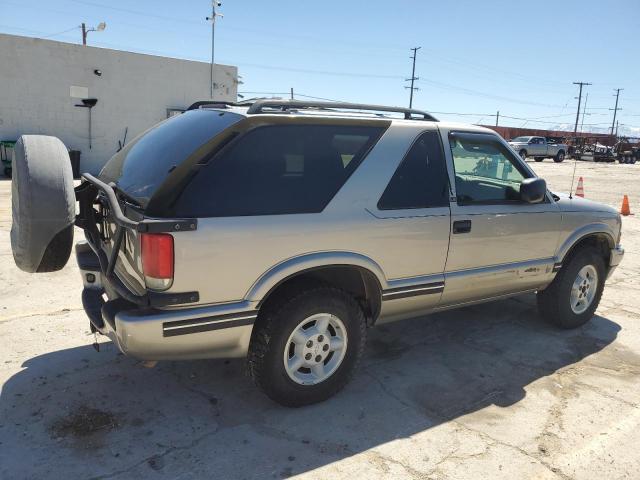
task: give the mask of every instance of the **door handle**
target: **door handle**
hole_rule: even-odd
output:
[[[471,227],[472,223],[471,220],[461,220],[457,221],[454,221],[453,224],[452,230],[453,234],[469,233],[471,231]]]

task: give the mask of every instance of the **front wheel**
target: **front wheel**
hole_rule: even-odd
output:
[[[519,152],[520,157],[524,160],[526,160],[527,156],[527,151],[523,149]]]
[[[346,385],[355,371],[363,354],[366,337],[366,323],[364,314],[358,302],[344,291],[327,286],[319,286],[302,292],[266,309],[260,316],[252,334],[248,360],[249,371],[258,387],[273,400],[285,406],[296,407],[317,403],[334,395]]]
[[[570,257],[552,282],[545,290],[538,292],[537,296],[538,308],[544,318],[559,327],[566,329],[579,327],[591,319],[599,303],[603,291],[606,274],[605,264],[602,255],[595,248],[586,248],[576,253]]]

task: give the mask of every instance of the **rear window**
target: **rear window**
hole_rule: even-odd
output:
[[[328,125],[275,125],[256,128],[248,132],[215,157],[203,167],[187,186],[176,204],[177,216],[217,217],[306,213],[321,212],[364,158],[385,128],[375,127]]]
[[[153,127],[135,139],[108,161],[100,174],[102,181],[115,182],[118,188],[145,207],[155,192],[165,180],[172,170],[192,155],[201,147],[221,132],[245,117],[233,113],[211,110],[192,110],[172,117]]]

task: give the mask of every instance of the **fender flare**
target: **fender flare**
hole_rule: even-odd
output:
[[[361,268],[372,273],[377,280],[381,289],[387,288],[388,284],[385,276],[380,266],[372,259],[364,255],[353,252],[316,252],[293,257],[280,263],[263,273],[248,291],[244,298],[248,301],[260,303],[279,285],[288,279],[303,272],[325,267],[340,266]]]
[[[591,224],[585,225],[573,232],[562,244],[557,251],[555,259],[556,263],[562,263],[566,257],[567,254],[581,241],[588,237],[596,235],[605,235],[609,244],[609,248],[614,248],[616,243],[613,236],[615,235],[610,226],[605,223],[593,223]]]

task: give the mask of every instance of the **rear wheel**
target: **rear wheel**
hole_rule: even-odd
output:
[[[355,299],[342,290],[326,286],[319,286],[305,291],[268,308],[261,314],[252,334],[248,360],[249,370],[257,386],[274,401],[286,406],[297,407],[323,401],[341,390],[353,375],[362,356],[366,338],[366,323],[362,309]]]
[[[565,152],[561,150],[561,151],[558,152],[554,158],[554,162],[559,163],[563,162],[565,158]]]
[[[593,248],[586,248],[577,252],[570,257],[551,284],[543,291],[538,292],[537,297],[539,311],[545,319],[561,328],[567,329],[579,327],[591,319],[599,303],[603,291],[606,274],[605,263],[599,251]]]

